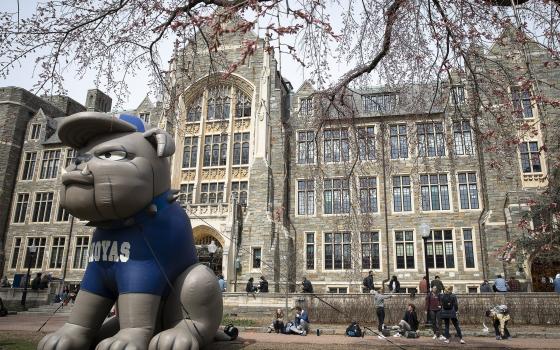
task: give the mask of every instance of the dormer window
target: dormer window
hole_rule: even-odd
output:
[[[451,89],[451,98],[452,104],[456,106],[460,106],[464,104],[465,102],[465,91],[464,86],[460,85],[458,86],[452,86]]]
[[[31,126],[29,139],[32,140],[38,140],[40,136],[41,128],[41,124],[32,124]]]
[[[300,99],[300,113],[304,115],[311,115],[313,112],[313,101],[311,97],[307,98],[304,98]]]
[[[362,105],[364,113],[379,113],[390,112],[394,110],[396,106],[396,94],[392,93],[383,93],[385,94],[380,94],[362,95]]]

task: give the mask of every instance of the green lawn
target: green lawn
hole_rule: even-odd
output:
[[[0,350],[35,350],[39,341],[45,333],[29,332],[16,332],[4,331],[0,333]]]

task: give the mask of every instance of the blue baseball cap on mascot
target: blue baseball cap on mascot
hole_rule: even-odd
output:
[[[97,136],[105,134],[125,132],[146,132],[146,127],[143,121],[138,117],[133,115],[123,114],[116,116],[110,116],[106,114],[97,112],[81,112],[65,119],[59,129],[58,134],[63,143],[73,148],[77,149],[86,145],[88,141]]]

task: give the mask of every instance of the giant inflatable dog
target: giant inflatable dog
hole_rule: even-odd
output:
[[[167,132],[157,129],[145,130],[145,125],[138,117],[127,115],[116,117],[94,112],[82,112],[66,118],[59,127],[58,134],[63,144],[78,150],[78,155],[62,177],[61,205],[73,215],[96,227],[90,247],[89,261],[75,305],[67,323],[57,331],[44,337],[38,345],[38,350],[81,350],[96,346],[98,350],[121,349],[132,350],[155,349],[170,350],[197,349],[212,341],[218,329],[222,315],[222,299],[216,277],[211,270],[197,262],[190,221],[170,191],[170,170],[169,158],[175,151],[174,141]],[[103,321],[116,301],[119,316]]]

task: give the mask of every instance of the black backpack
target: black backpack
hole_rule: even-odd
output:
[[[238,337],[239,331],[233,324],[229,324],[224,327],[224,333],[225,333],[232,338],[229,340],[234,340]]]
[[[368,286],[367,282],[367,278],[366,276],[363,280],[363,286],[367,287]]]
[[[447,294],[443,294],[441,301],[442,307],[445,310],[452,310],[454,305],[453,298],[451,295]]]
[[[346,331],[346,335],[350,337],[362,337],[363,335],[362,331],[359,325],[355,323],[351,323],[353,324],[350,324]]]

